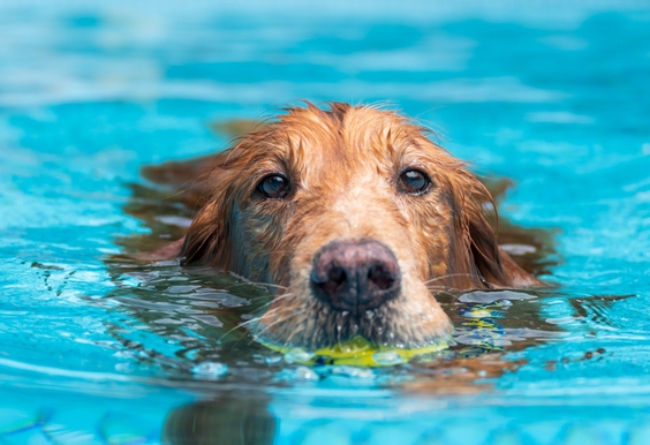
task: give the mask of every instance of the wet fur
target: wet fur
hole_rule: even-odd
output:
[[[431,293],[447,289],[533,288],[544,284],[522,269],[500,248],[495,231],[486,218],[486,207],[496,217],[496,204],[485,186],[458,160],[428,138],[429,131],[396,113],[375,108],[335,103],[326,111],[311,104],[286,110],[277,120],[243,137],[234,147],[214,156],[187,162],[147,168],[144,175],[159,182],[176,186],[185,204],[200,208],[184,238],[141,259],[158,260],[179,257],[184,265],[197,264],[234,272],[252,280],[280,285],[277,295],[257,324],[257,334],[268,341],[313,349],[341,343],[359,334],[378,344],[412,347],[425,346],[447,335],[452,326]],[[404,275],[402,295],[382,307],[357,319],[332,309],[309,294],[308,279],[314,255],[320,247],[335,240],[374,238],[393,249]],[[255,195],[255,186],[265,174],[283,171],[296,186],[285,200],[263,200]],[[404,167],[419,167],[431,177],[435,187],[422,197],[399,194],[396,181]]]

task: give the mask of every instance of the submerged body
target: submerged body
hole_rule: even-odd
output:
[[[304,108],[293,108],[268,125],[242,138],[236,146],[215,156],[187,164],[150,169],[148,175],[194,179],[184,192],[200,209],[183,239],[151,255],[149,259],[181,257],[183,264],[200,264],[237,273],[253,281],[277,285],[278,291],[265,313],[257,321],[256,334],[267,343],[313,350],[332,347],[360,337],[374,345],[413,349],[428,347],[447,337],[453,326],[434,297],[437,291],[539,286],[544,284],[520,268],[499,246],[496,235],[483,212],[496,210],[489,192],[464,164],[427,138],[427,130],[393,112],[365,106],[356,107],[335,103],[327,111],[309,104]]]

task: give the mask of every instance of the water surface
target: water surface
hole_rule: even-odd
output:
[[[140,2],[22,2],[7,0],[0,5],[0,412],[0,442],[12,444],[125,443],[199,443],[200,436],[229,440],[243,430],[251,443],[308,444],[325,443],[483,444],[646,443],[650,434],[650,292],[650,10],[635,2],[559,2],[551,4],[466,1],[448,7],[420,1],[397,5],[387,2],[309,6],[298,3],[267,4]],[[516,182],[502,201],[501,212],[511,223],[552,235],[537,266],[558,287],[519,298],[504,296],[495,311],[495,351],[475,351],[464,329],[469,309],[485,302],[486,296],[440,296],[456,324],[458,345],[443,353],[386,369],[303,367],[253,342],[245,328],[231,329],[253,316],[268,298],[268,291],[230,276],[180,270],[174,263],[143,267],[109,259],[138,245],[137,234],[167,240],[179,235],[190,213],[172,204],[165,208],[139,172],[143,165],[213,153],[226,147],[231,134],[210,125],[235,119],[261,119],[300,99],[389,104],[437,129],[441,143],[480,173]]]

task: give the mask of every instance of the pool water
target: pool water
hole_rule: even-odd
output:
[[[620,1],[559,2],[462,1],[447,5],[419,0],[398,5],[385,1],[308,5],[301,2],[178,2],[164,1],[58,2],[3,0],[0,9],[0,444],[191,444],[206,443],[303,444],[644,444],[650,442],[650,12],[646,2]],[[515,182],[501,202],[501,213],[509,223],[530,229],[540,240],[534,265],[555,287],[537,292],[474,293],[439,296],[457,326],[452,349],[387,367],[303,366],[297,358],[272,351],[254,341],[243,324],[262,310],[270,292],[231,275],[181,269],[173,262],[143,267],[119,255],[178,237],[192,215],[140,176],[142,166],[213,153],[228,146],[233,120],[259,120],[300,99],[387,104],[434,127],[443,144],[480,174]]]

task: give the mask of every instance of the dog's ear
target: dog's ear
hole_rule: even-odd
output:
[[[185,237],[184,242],[179,254],[182,265],[199,264],[208,264],[220,268],[227,268],[227,261],[224,257],[227,250],[226,244],[228,239],[228,213],[222,204],[221,200],[212,200],[202,208],[194,219]]]
[[[232,211],[232,205],[235,193],[232,189],[234,174],[228,163],[228,153],[226,152],[215,159],[215,163],[207,183],[209,188],[205,203],[195,216],[188,230],[179,256],[183,265],[196,264],[202,264],[224,269],[229,268],[229,245],[230,218]]]
[[[466,222],[466,235],[469,239],[468,245],[472,270],[472,275],[476,275],[484,286],[489,287],[501,287],[509,284],[503,265],[502,254],[498,244],[497,234],[488,222],[481,207],[487,204],[494,206],[494,202],[491,200],[483,203],[471,203],[465,209],[467,221]],[[494,211],[496,214],[496,208],[494,207]]]
[[[457,287],[489,288],[498,287],[542,287],[547,285],[524,270],[504,251],[499,247],[496,229],[487,221],[486,212],[492,212],[498,228],[498,216],[495,201],[486,187],[472,174],[460,167],[457,180],[451,180],[452,197],[452,209],[456,234],[459,239],[452,244],[457,247],[458,252],[452,252],[455,265],[461,265],[464,270],[458,271],[458,279],[453,284]]]
[[[457,179],[450,181],[452,197],[451,202],[456,235],[456,239],[453,244],[459,251],[454,253],[456,258],[454,263],[463,266],[464,271],[456,271],[463,282],[463,287],[483,288],[508,286],[508,278],[504,270],[502,259],[502,252],[499,247],[496,233],[485,217],[485,210],[497,212],[495,203],[486,187],[471,173],[459,168]]]
[[[201,192],[204,199],[203,204],[190,225],[180,252],[181,265],[198,264],[207,265],[217,269],[228,270],[237,270],[232,263],[240,252],[234,252],[231,244],[234,229],[233,224],[233,209],[240,198],[243,169],[254,161],[254,156],[263,150],[250,148],[259,147],[269,136],[269,131],[265,128],[241,138],[237,144],[213,157],[203,159],[210,162],[210,167],[194,166],[193,171],[204,175],[201,179]]]

